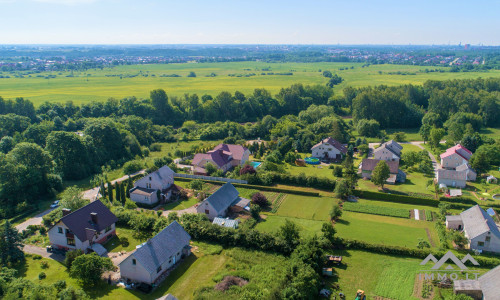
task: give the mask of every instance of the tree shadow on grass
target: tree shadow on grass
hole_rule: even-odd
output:
[[[340,219],[336,221],[336,224],[349,225],[350,223],[350,221],[342,219]]]

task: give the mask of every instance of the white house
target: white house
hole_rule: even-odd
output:
[[[374,150],[374,158],[380,160],[391,161],[400,160],[401,154],[403,147],[396,142],[392,140],[389,141],[384,143]]]
[[[477,205],[463,212],[458,216],[446,216],[446,225],[448,229],[463,230],[466,238],[469,240],[469,248],[471,249],[497,253],[500,253],[500,232],[492,217],[488,214],[478,205]]]
[[[106,250],[100,244],[104,243],[111,238],[116,235],[115,224],[118,219],[100,200],[97,200],[73,212],[68,209],[63,209],[63,217],[58,221],[49,229],[48,234],[51,245],[56,248],[67,250],[72,250],[79,249],[87,253],[93,251],[101,255],[105,254]]]
[[[468,163],[473,153],[461,145],[459,144],[446,150],[446,152],[440,155],[441,161],[441,167],[447,169],[454,169],[461,165]]]
[[[466,171],[460,171],[445,169],[438,169],[436,172],[436,179],[438,184],[440,185],[444,184],[448,187],[454,187],[465,188],[466,186],[467,175]]]
[[[138,180],[134,183],[134,187],[130,191],[130,199],[137,203],[149,205],[155,204],[163,200],[167,200],[171,198],[172,194],[176,194],[179,190],[174,183],[174,172],[166,165],[149,174],[147,174],[142,178]],[[160,195],[160,199],[158,199],[158,192]]]
[[[227,213],[229,207],[239,202],[240,198],[239,193],[234,187],[231,183],[226,183],[220,188],[215,192],[200,203],[197,208],[197,212],[201,214],[205,214],[210,220],[214,220],[217,217],[225,217]]]
[[[189,243],[191,238],[181,225],[178,222],[174,221],[159,233],[138,248],[124,260],[119,265],[121,278],[128,283],[145,283],[151,285],[157,283],[163,279],[162,275],[183,258],[191,254]]]
[[[470,165],[467,163],[457,166],[455,170],[458,172],[462,172],[462,171],[466,173],[466,180],[469,181],[475,181],[477,177],[477,174],[474,169],[472,169]]]
[[[347,152],[347,148],[342,145],[341,143],[330,137],[324,139],[319,143],[315,145],[311,148],[312,152],[312,156],[324,160],[341,160]]]

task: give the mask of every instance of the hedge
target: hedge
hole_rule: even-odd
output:
[[[293,194],[307,196],[312,196],[317,197],[321,195],[317,192],[312,192],[289,189],[266,186],[248,184],[232,183],[233,186],[251,189],[255,189],[263,191],[268,191],[273,192]],[[202,181],[218,185],[222,185],[226,183],[226,182],[217,181],[209,180],[202,180]],[[193,180],[195,179],[189,178],[179,177],[175,177],[175,180],[188,182]]]
[[[390,207],[386,207],[371,205],[356,203],[348,202],[343,203],[343,208],[345,211],[349,211],[376,215],[387,216],[402,218],[410,218],[410,213],[408,209],[396,208]]]
[[[356,240],[342,239],[337,239],[341,244],[347,248],[354,249],[359,249],[382,254],[395,255],[407,256],[420,258],[424,259],[430,254],[431,250],[416,249],[412,249],[403,247],[395,246],[391,246],[367,243],[363,241]],[[480,264],[481,267],[487,267],[492,268],[500,265],[500,259],[491,257],[477,256],[472,255],[476,261]],[[441,257],[445,255],[445,252],[432,252],[433,255],[437,257]]]
[[[439,205],[439,201],[433,199],[419,198],[415,197],[396,194],[391,194],[376,192],[360,190],[354,190],[353,193],[356,196],[367,199],[384,201],[408,204],[413,204],[420,205],[437,207]]]

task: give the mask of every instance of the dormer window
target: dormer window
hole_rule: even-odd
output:
[[[152,179],[152,177],[149,177],[150,182]]]

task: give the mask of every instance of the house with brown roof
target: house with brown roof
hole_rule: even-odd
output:
[[[211,163],[224,172],[229,170],[236,166],[245,164],[245,162],[249,160],[250,152],[247,148],[240,145],[224,144],[220,144],[210,151],[206,153],[199,153],[195,155],[192,161],[192,164],[194,168],[194,173],[204,175],[206,174],[205,166],[207,163]]]
[[[72,250],[79,249],[85,252],[95,252],[103,256],[106,252],[105,248],[101,245],[116,235],[115,224],[118,219],[100,200],[97,200],[73,212],[69,209],[63,208],[63,217],[59,220],[49,229],[48,234],[52,247],[65,250]]]
[[[154,205],[161,201],[168,201],[172,196],[177,194],[181,189],[174,184],[174,172],[166,165],[149,174],[147,174],[142,178],[136,181],[133,188],[129,191],[131,200],[137,203],[149,205]]]
[[[385,161],[389,167],[390,171],[390,176],[386,182],[390,184],[394,184],[397,182],[405,182],[406,178],[406,174],[401,170],[399,168],[399,160],[392,161]],[[362,163],[360,164],[358,173],[362,177],[367,179],[371,179],[371,175],[377,164],[383,160],[373,159],[363,159]]]
[[[311,148],[312,152],[312,157],[319,158],[317,159],[329,161],[334,160],[340,161],[345,156],[347,152],[347,148],[338,141],[330,137],[324,139],[319,143],[315,145]]]

